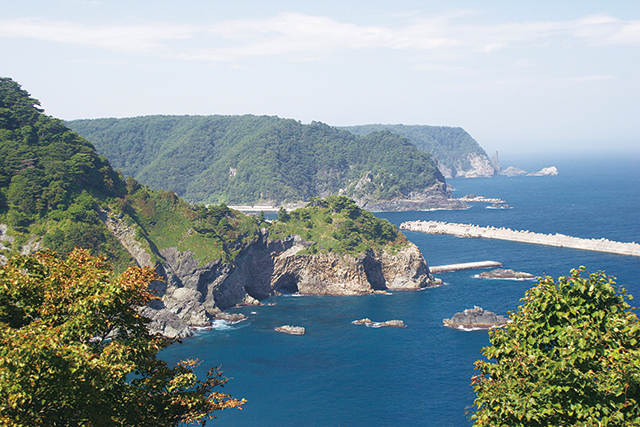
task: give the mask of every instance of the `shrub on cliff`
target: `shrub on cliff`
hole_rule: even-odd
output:
[[[18,255],[0,270],[0,424],[10,426],[75,425],[98,426],[176,426],[181,422],[198,422],[212,416],[213,411],[242,406],[244,402],[213,390],[226,382],[217,371],[211,370],[204,381],[198,379],[192,369],[198,362],[185,361],[173,369],[157,357],[158,352],[173,341],[149,333],[135,307],[145,304],[153,298],[147,290],[149,282],[158,279],[150,269],[131,268],[116,279],[110,280],[111,271],[103,259],[91,257],[85,250],[75,250],[63,261],[52,252],[40,252],[31,257]]]
[[[570,277],[560,277],[556,283],[552,277],[542,278],[536,287],[528,291],[518,312],[511,315],[512,322],[504,328],[490,332],[491,346],[484,348],[483,353],[491,361],[476,361],[476,367],[481,373],[473,378],[477,409],[474,426],[623,426],[640,425],[640,329],[637,316],[630,310],[625,290],[618,291],[612,278],[600,272],[581,277],[582,269],[572,271]]]

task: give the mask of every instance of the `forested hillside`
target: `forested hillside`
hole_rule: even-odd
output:
[[[259,227],[254,219],[224,207],[193,206],[177,197],[174,192],[154,191],[131,178],[125,179],[112,168],[104,156],[99,156],[91,143],[66,127],[62,121],[43,114],[38,102],[11,79],[3,77],[0,81],[0,261],[16,252],[27,252],[46,247],[62,253],[68,253],[76,246],[88,249],[96,255],[105,255],[118,271],[136,263],[131,255],[107,226],[108,218],[117,219],[120,230],[129,229],[135,233],[134,239],[150,253],[156,253],[150,248],[178,247],[182,250],[190,250],[205,260],[218,259],[231,260],[240,245],[251,239]]]
[[[314,216],[303,210],[271,226],[261,219],[246,215],[222,205],[193,205],[180,198],[172,191],[154,190],[130,177],[125,179],[112,168],[104,156],[99,156],[91,143],[66,127],[61,121],[44,114],[36,100],[10,78],[0,78],[0,261],[18,252],[27,252],[46,247],[66,254],[76,246],[88,249],[95,255],[105,255],[118,271],[141,260],[132,258],[131,249],[136,247],[153,256],[145,262],[151,265],[161,261],[159,251],[169,248],[191,252],[198,261],[204,263],[216,260],[226,263],[232,262],[240,250],[260,234],[260,228],[272,228],[276,235],[300,234],[316,238],[323,243],[325,251],[356,253],[387,243],[405,243],[404,237],[386,221],[379,220],[356,207],[352,201],[344,197],[324,202],[316,199],[314,206],[328,209]],[[308,151],[290,149],[288,159],[281,143],[273,143],[282,149],[279,153],[271,152],[282,164],[313,162]],[[256,129],[281,120],[273,118],[251,118],[250,125]],[[383,145],[390,135],[382,133],[371,139],[371,144]],[[300,125],[292,121],[284,121],[284,132],[291,127],[298,129]],[[312,136],[316,128],[310,126],[302,128]],[[433,176],[424,174],[424,185],[428,185]],[[132,165],[146,155],[141,151],[140,156],[132,158]],[[326,131],[326,125],[316,125],[320,134]],[[365,221],[356,228],[352,222]],[[267,126],[272,137],[275,129]],[[421,171],[430,171],[429,165]]]
[[[412,125],[405,125],[399,124],[393,125],[375,124],[357,126],[341,127],[341,128],[358,135],[365,135],[386,130],[406,137],[421,151],[432,154],[442,172],[450,176],[460,176],[478,167],[477,162],[481,159],[489,165],[490,161],[484,149],[463,129],[458,127]],[[493,174],[492,170],[486,170],[487,174]]]
[[[15,82],[4,77],[0,81],[0,223],[11,228],[12,237],[7,237],[5,229],[0,249],[4,255],[23,250],[23,245],[36,247],[43,243],[47,246],[62,251],[71,251],[76,244],[107,255],[118,264],[126,264],[132,259],[100,222],[94,206],[101,201],[124,196],[126,189],[123,180],[110,166],[105,157],[98,155],[90,143],[65,127],[62,122],[43,114],[38,101],[34,99]],[[45,236],[44,241],[33,241],[32,235]]]
[[[306,125],[294,120],[262,116],[148,116],[124,119],[75,120],[67,123],[71,128],[94,143],[98,151],[109,159],[113,166],[152,188],[172,190],[191,202],[240,204],[293,202],[338,193],[370,200],[383,200],[407,197],[412,191],[420,191],[444,180],[430,155],[419,151],[405,138],[387,131],[375,132],[362,137],[316,122]],[[366,186],[356,184],[366,175]]]

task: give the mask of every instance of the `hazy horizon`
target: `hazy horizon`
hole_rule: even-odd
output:
[[[636,74],[640,60],[640,5],[637,1],[562,3],[545,0],[531,4],[518,4],[505,0],[478,3],[471,0],[435,1],[401,0],[394,2],[356,0],[352,2],[243,1],[226,4],[197,0],[188,3],[79,0],[12,2],[0,19],[0,42],[4,60],[2,75],[13,78],[42,103],[47,114],[66,120],[164,114],[177,115],[275,115],[308,123],[314,120],[338,126],[380,123],[463,127],[490,155],[496,150],[505,154],[595,152],[640,153],[640,80]]]

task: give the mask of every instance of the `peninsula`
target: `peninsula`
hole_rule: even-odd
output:
[[[78,247],[106,258],[117,275],[134,266],[151,268],[161,279],[148,284],[158,298],[138,311],[149,319],[148,328],[169,337],[184,337],[192,334],[190,327],[209,327],[213,320],[240,321],[242,317],[221,315],[222,311],[238,305],[255,305],[272,296],[290,293],[325,295],[363,295],[401,289],[417,289],[437,285],[420,250],[390,223],[359,207],[354,200],[343,195],[320,198],[308,197],[305,207],[288,211],[278,209],[278,218],[267,221],[263,215],[251,216],[229,208],[226,204],[191,204],[171,191],[155,190],[113,169],[106,157],[99,155],[91,143],[70,130],[60,121],[44,114],[37,101],[10,78],[0,78],[0,172],[0,266],[14,257],[47,248],[63,255]],[[447,189],[429,155],[417,152],[409,142],[385,133],[378,142],[361,139],[318,124],[314,130],[340,136],[355,144],[379,143],[392,144],[403,141],[403,150],[419,168],[410,168],[406,179],[421,173],[422,200],[431,198],[428,188],[439,188],[442,195]],[[379,183],[392,198],[398,193],[392,189],[402,185],[395,173],[373,168],[374,172],[362,174],[367,178],[354,184],[354,194],[364,195],[358,189]],[[318,153],[334,153],[319,140],[317,152],[307,153],[310,159]],[[226,176],[242,173],[241,167],[225,165]],[[289,125],[301,132],[308,130],[297,122],[287,121],[282,125]],[[362,168],[352,179],[375,164],[363,160]],[[297,170],[288,162],[283,175]],[[250,204],[263,210],[266,202],[258,205],[249,199]],[[286,139],[280,139],[280,148],[287,148]],[[350,162],[345,162],[343,171],[351,171]],[[163,173],[170,174],[171,168],[161,168]],[[213,175],[206,181],[216,184]],[[292,200],[298,198],[292,189]]]
[[[545,234],[532,232],[528,230],[512,230],[508,228],[485,227],[469,224],[450,223],[438,221],[408,221],[401,224],[400,229],[431,234],[448,234],[460,237],[478,237],[514,241],[519,242],[602,252],[633,256],[640,256],[640,244],[634,242],[628,243],[613,241],[604,238],[598,239],[588,239],[569,236],[562,234]]]

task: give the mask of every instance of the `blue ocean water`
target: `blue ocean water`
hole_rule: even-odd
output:
[[[161,356],[171,362],[186,358],[200,358],[202,372],[220,364],[226,376],[232,377],[224,391],[249,400],[242,410],[224,410],[212,424],[222,426],[342,426],[346,427],[427,426],[469,426],[474,394],[470,384],[474,360],[481,358],[481,348],[489,344],[487,331],[466,332],[443,327],[442,319],[475,305],[502,314],[517,308],[524,293],[534,283],[482,279],[475,277],[481,270],[439,274],[447,285],[420,291],[356,297],[282,297],[270,299],[267,305],[235,309],[249,316],[245,322],[204,331],[164,351]],[[396,224],[406,220],[431,219],[587,237],[640,242],[640,159],[586,158],[555,161],[560,174],[555,177],[494,177],[490,179],[450,179],[457,197],[470,193],[503,199],[514,208],[510,210],[486,209],[487,204],[475,204],[468,210],[377,214]],[[590,271],[605,270],[640,299],[640,258],[495,240],[466,239],[409,232],[407,237],[419,246],[430,265],[489,260],[501,261],[505,267],[538,275],[565,276],[570,269],[583,265]],[[365,317],[378,321],[402,319],[408,328],[371,328],[353,325],[352,321]],[[285,324],[304,326],[308,333],[303,336],[292,336],[275,332],[272,328]]]

